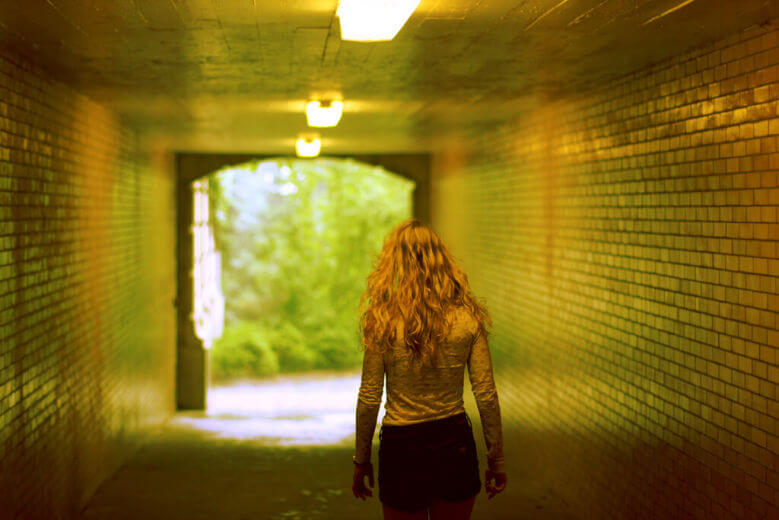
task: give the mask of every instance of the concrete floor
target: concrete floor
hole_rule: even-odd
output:
[[[211,389],[208,412],[178,412],[110,478],[98,490],[83,512],[82,520],[111,519],[208,519],[231,520],[268,519],[381,519],[381,508],[376,494],[366,502],[355,499],[350,492],[352,470],[354,402],[360,377],[353,375],[322,376],[318,379],[283,378],[258,384],[240,385]],[[507,491],[488,502],[483,491],[477,498],[473,519],[505,519],[572,520],[576,518],[558,497],[528,476],[511,474]]]

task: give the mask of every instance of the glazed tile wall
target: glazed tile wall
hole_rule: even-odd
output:
[[[0,497],[0,519],[68,518],[137,445],[146,433],[172,412],[175,338],[174,307],[174,183],[167,156],[143,154],[134,133],[123,125],[110,110],[53,81],[45,72],[12,55],[0,57]]]
[[[541,475],[585,519],[779,519],[779,454],[777,387],[779,236],[779,116],[779,33],[773,24],[741,32],[573,99],[539,100],[533,113],[488,132],[473,129],[436,155],[433,185],[433,221],[467,271],[476,294],[484,298],[495,320],[491,343],[506,427],[509,473]]]

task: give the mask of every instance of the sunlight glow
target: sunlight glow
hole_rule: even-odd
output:
[[[193,309],[191,314],[196,336],[202,340],[204,349],[209,349],[215,340],[221,336],[223,331],[225,303],[221,288],[221,253],[216,249],[213,228],[210,219],[208,178],[192,182],[194,216],[192,225],[193,249]]]
[[[421,0],[340,0],[336,15],[340,18],[342,40],[363,41],[384,41],[393,39],[403,26],[419,4]]]
[[[319,155],[321,148],[321,140],[318,138],[310,138],[300,137],[296,143],[296,152],[298,157],[315,157]]]
[[[295,184],[291,183],[286,183],[281,185],[278,189],[278,193],[285,196],[293,195],[297,193],[298,188]]]
[[[306,113],[308,125],[312,127],[335,127],[341,118],[343,111],[343,102],[339,101],[311,101],[306,106]]]
[[[177,421],[198,429],[210,432],[219,438],[256,441],[264,445],[287,446],[322,445],[350,445],[354,442],[355,409],[360,380],[359,373],[333,376],[287,376],[265,381],[249,381],[208,389],[208,408],[206,414],[177,414]]]

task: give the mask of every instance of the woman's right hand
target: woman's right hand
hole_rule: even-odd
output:
[[[506,487],[507,477],[506,473],[493,472],[488,469],[485,473],[485,489],[489,499],[493,498],[497,494],[503,491]]]
[[[352,488],[354,496],[363,500],[373,495],[372,491],[365,486],[365,477],[368,477],[369,485],[372,489],[374,485],[374,473],[372,464],[369,462],[362,464],[358,464],[354,466],[353,484]]]

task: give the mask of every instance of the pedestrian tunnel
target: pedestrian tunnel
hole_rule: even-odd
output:
[[[349,495],[352,448],[347,440],[315,442],[317,418],[327,416],[327,403],[348,401],[356,378],[303,383],[296,372],[245,394],[213,381],[222,334],[252,348],[257,370],[284,364],[280,343],[247,327],[248,344],[228,328],[240,304],[262,324],[271,311],[270,302],[224,298],[225,250],[220,247],[211,175],[221,170],[276,160],[354,161],[413,183],[408,211],[438,231],[492,316],[489,344],[501,408],[509,486],[493,501],[479,494],[473,518],[779,519],[777,274],[779,263],[779,3],[762,0],[490,0],[421,0],[395,35],[354,33],[340,7],[346,0],[37,1],[7,3],[0,12],[0,518],[31,520],[54,518],[379,518],[379,500],[357,501]],[[293,311],[313,298],[298,300],[270,282],[263,286]],[[484,470],[484,440],[472,401],[465,404],[471,416]],[[348,410],[343,403],[330,419],[345,429]],[[345,211],[337,231],[358,234]],[[282,425],[283,435],[260,435],[271,421]],[[277,262],[242,263],[267,274]],[[285,338],[308,326],[298,314]],[[324,371],[301,351],[302,366]],[[234,417],[260,418],[243,429]],[[262,406],[284,402],[288,409],[276,412]],[[399,16],[369,16],[370,22],[387,22]],[[300,400],[321,411],[301,412]],[[341,397],[325,398],[327,384]]]

